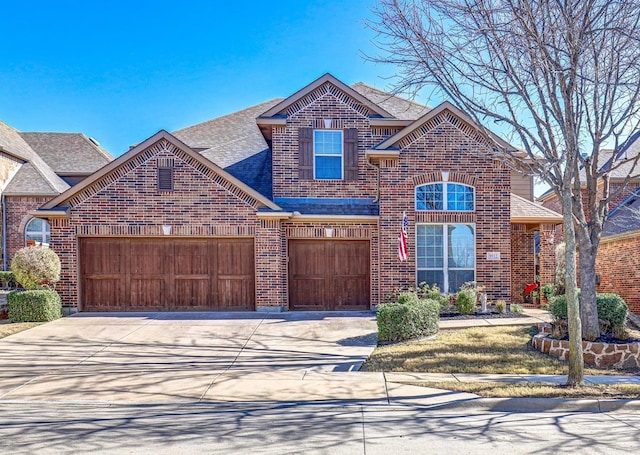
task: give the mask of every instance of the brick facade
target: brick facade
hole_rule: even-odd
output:
[[[13,256],[17,251],[26,246],[25,237],[25,229],[27,224],[33,217],[28,214],[28,212],[36,209],[51,199],[51,197],[43,196],[7,196],[5,199],[6,221],[7,233],[6,231],[7,259],[7,267],[9,267]]]
[[[633,313],[640,314],[640,294],[637,289],[640,282],[640,240],[640,232],[635,231],[626,235],[615,236],[605,239],[601,242],[596,260],[596,272],[600,277],[600,283],[597,287],[597,292],[607,292],[619,294],[625,301]]]

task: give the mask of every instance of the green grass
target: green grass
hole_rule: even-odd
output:
[[[499,326],[451,330],[441,330],[434,339],[400,343],[377,347],[360,370],[363,371],[450,373],[503,374],[566,374],[568,370],[567,364],[532,349],[528,344],[536,330],[532,327]],[[587,368],[584,374],[625,374],[617,370],[606,370]]]

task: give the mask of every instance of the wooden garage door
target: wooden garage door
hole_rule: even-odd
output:
[[[255,308],[254,254],[253,239],[149,239],[79,238],[82,300],[83,311],[212,311],[219,310],[230,311],[251,310]]]
[[[289,240],[289,310],[370,310],[370,241],[336,240]]]

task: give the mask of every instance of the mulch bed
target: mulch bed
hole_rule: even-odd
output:
[[[500,313],[492,312],[488,314],[478,314],[464,315],[457,312],[454,311],[450,312],[440,312],[440,320],[450,320],[477,319],[491,319],[514,318],[524,318],[529,317],[522,313],[510,312]]]

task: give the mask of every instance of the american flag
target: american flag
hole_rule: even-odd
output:
[[[407,239],[408,219],[406,213],[407,212],[403,212],[403,222],[402,229],[398,237],[398,258],[400,262],[407,261],[408,259],[408,243]]]

